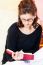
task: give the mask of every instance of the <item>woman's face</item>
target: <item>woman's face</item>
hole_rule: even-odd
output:
[[[27,27],[32,26],[32,24],[34,20],[34,18],[37,16],[34,16],[28,13],[24,14],[22,14],[21,13],[20,18],[24,26]]]

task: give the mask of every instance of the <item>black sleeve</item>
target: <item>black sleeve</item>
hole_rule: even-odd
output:
[[[8,49],[9,49],[15,52],[17,50],[16,45],[16,36],[17,38],[16,32],[17,34],[16,30],[16,26],[14,25],[12,25],[8,30],[7,38],[6,41],[5,50],[3,55],[2,64],[4,64],[8,61],[12,61],[13,60],[11,56],[5,52],[7,48]]]
[[[35,37],[36,35],[35,40],[35,45],[34,52],[33,53],[39,50],[39,46],[41,38],[42,30],[42,26],[41,28],[40,24],[36,32],[36,33]]]

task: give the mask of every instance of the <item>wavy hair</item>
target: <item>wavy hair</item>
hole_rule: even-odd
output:
[[[24,26],[20,18],[20,15],[23,14],[29,13],[33,15],[34,17],[35,15],[35,13],[36,15],[36,18],[34,20],[32,25],[35,27],[36,25],[37,27],[36,23],[38,19],[37,13],[37,9],[35,4],[33,0],[22,0],[18,6],[18,23],[17,23],[19,27],[24,27]]]

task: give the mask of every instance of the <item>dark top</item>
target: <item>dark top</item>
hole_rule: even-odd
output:
[[[25,52],[31,53],[35,53],[39,48],[39,44],[41,36],[42,31],[42,27],[39,25],[36,29],[35,31],[30,34],[27,35],[21,32],[18,27],[17,24],[18,23],[13,23],[15,24],[12,24],[8,30],[8,35],[7,36],[6,43],[5,50],[8,49],[9,49],[15,52],[18,51],[23,50]],[[8,54],[4,52],[3,57],[2,64],[3,64],[8,61],[13,61],[12,57]]]

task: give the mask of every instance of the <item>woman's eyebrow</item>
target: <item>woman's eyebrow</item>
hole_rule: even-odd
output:
[[[31,20],[32,19],[33,21],[33,18],[29,18],[27,19],[22,19],[25,20]]]

